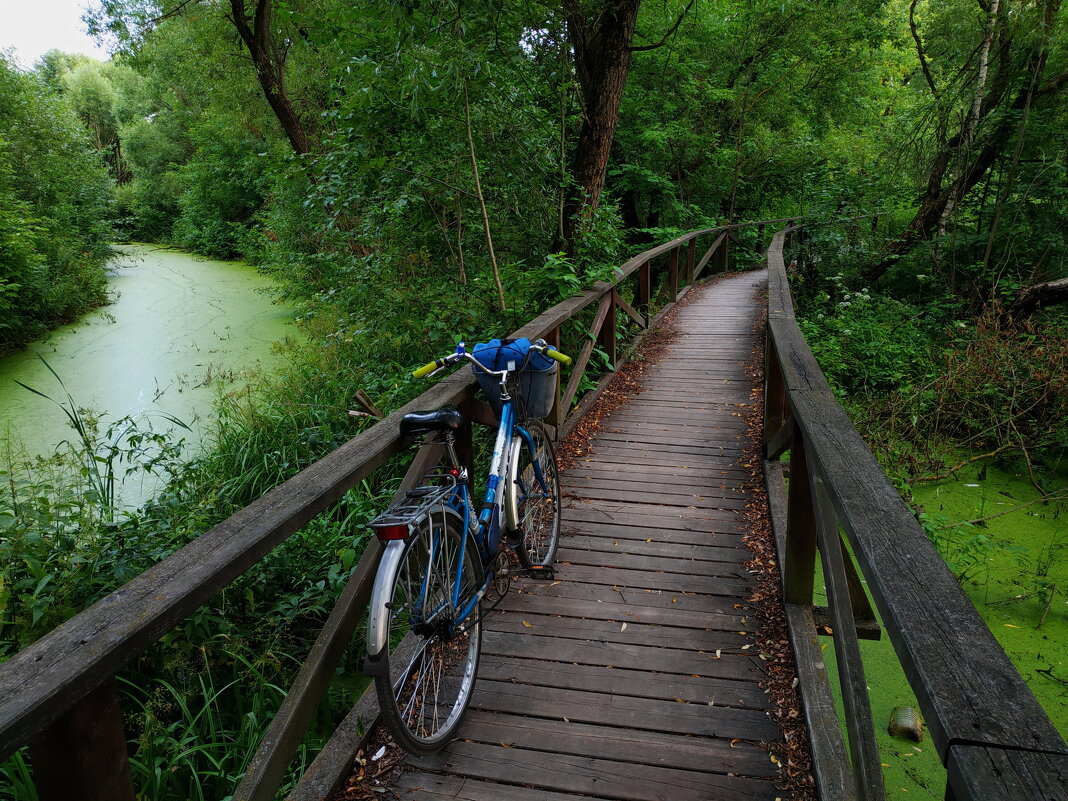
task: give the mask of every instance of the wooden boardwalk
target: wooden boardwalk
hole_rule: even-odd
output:
[[[591,454],[560,474],[566,499],[557,582],[520,582],[485,624],[483,654],[474,698],[459,739],[434,758],[413,759],[394,787],[401,798],[527,801],[563,801],[581,795],[602,799],[685,801],[700,799],[774,799],[776,767],[754,741],[774,739],[779,733],[765,712],[767,700],[757,684],[764,676],[741,608],[750,582],[737,512],[745,503],[740,465],[746,431],[737,406],[749,402],[751,386],[744,369],[754,345],[755,290],[766,281],[763,271],[736,275],[700,290],[697,298],[677,311],[678,336],[657,364],[645,367],[642,391],[603,420]]]

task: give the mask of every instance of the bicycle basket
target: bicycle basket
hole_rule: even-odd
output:
[[[529,339],[523,338],[516,340],[491,340],[487,343],[478,343],[472,351],[473,355],[489,369],[498,370],[508,369],[514,371],[509,377],[509,393],[515,401],[518,417],[523,420],[544,418],[550,413],[555,399],[556,377],[558,365],[555,361],[531,349]],[[502,403],[499,381],[473,366],[473,371],[496,416],[500,418]]]

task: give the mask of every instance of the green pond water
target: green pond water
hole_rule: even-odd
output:
[[[1068,499],[1024,506],[1040,496],[1026,475],[991,465],[965,469],[943,482],[913,486],[914,497],[933,524],[943,525],[989,517],[985,524],[941,529],[935,535],[951,569],[963,576],[962,586],[1063,737],[1068,737]],[[946,776],[929,737],[918,743],[888,735],[886,729],[894,706],[918,706],[885,633],[882,640],[861,642],[888,799],[944,799]],[[829,637],[822,640],[829,673],[836,680],[833,646]],[[1041,477],[1048,489],[1068,488],[1068,475],[1048,476]]]
[[[128,415],[149,422],[155,431],[170,427],[163,415],[171,415],[187,423],[191,430],[179,432],[194,446],[202,436],[202,423],[210,417],[216,392],[250,368],[273,363],[272,345],[286,335],[292,312],[270,301],[271,281],[246,264],[203,259],[178,250],[145,244],[115,245],[116,255],[109,266],[109,283],[114,302],[13,355],[0,359],[0,438],[12,438],[31,454],[48,454],[74,434],[59,407],[15,384],[16,380],[60,400],[65,392],[39,357],[45,358],[79,406],[104,415],[103,424]]]

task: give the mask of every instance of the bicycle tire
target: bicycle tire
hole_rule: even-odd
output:
[[[516,455],[511,464],[510,485],[512,515],[517,528],[522,531],[525,554],[520,553],[521,561],[525,558],[534,566],[549,567],[555,559],[559,539],[561,506],[558,472],[552,443],[544,426],[539,422],[530,422],[523,427],[529,433],[534,449],[520,436]],[[543,480],[539,482],[535,465],[540,466]]]
[[[456,615],[450,601],[461,537],[460,528],[451,515],[432,514],[433,524],[426,520],[408,542],[388,596],[389,632],[383,662],[374,679],[384,725],[401,747],[414,754],[433,754],[453,739],[473,692],[481,644],[480,603],[469,614],[466,631],[450,635],[446,632],[449,615]],[[461,606],[478,592],[480,573],[475,543],[469,538],[464,553],[463,585],[459,596]],[[431,610],[423,617],[418,599],[425,581],[425,608]],[[443,547],[431,548],[435,537]]]

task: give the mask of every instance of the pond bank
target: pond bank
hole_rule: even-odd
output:
[[[51,366],[77,405],[105,415],[111,422],[127,415],[147,417],[157,429],[168,427],[164,416],[170,415],[191,425],[182,435],[195,444],[202,434],[196,421],[208,418],[219,383],[231,380],[249,368],[273,363],[272,345],[286,335],[293,314],[270,300],[271,281],[246,264],[202,259],[182,251],[149,244],[115,245],[116,255],[109,265],[109,287],[116,301],[73,324],[64,326],[20,352],[0,360],[0,438],[11,436],[31,454],[48,454],[73,434],[60,408],[16,384],[16,380],[58,400],[66,394],[47,367]]]

